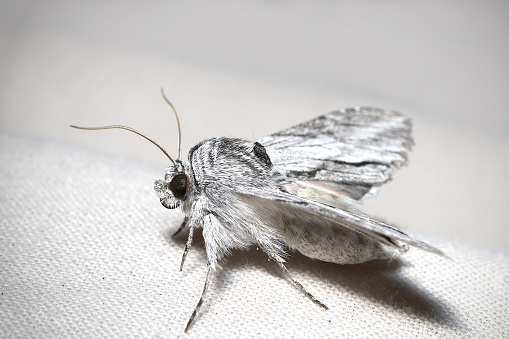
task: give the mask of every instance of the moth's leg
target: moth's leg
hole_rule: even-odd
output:
[[[185,332],[187,332],[194,322],[196,316],[203,303],[205,297],[208,290],[208,288],[211,276],[212,268],[210,264],[208,262],[207,267],[208,268],[206,278],[201,297],[190,318],[185,329]]]
[[[212,271],[214,271],[218,265],[217,262],[220,258],[218,254],[219,249],[216,245],[214,238],[217,233],[218,228],[223,227],[218,220],[216,216],[212,212],[208,212],[203,219],[203,236],[205,244],[207,255],[207,265],[208,269],[206,278],[201,297],[196,307],[189,320],[185,330],[186,331],[191,327],[205,299],[208,290],[209,284],[211,277]],[[191,228],[193,224],[191,219]]]
[[[191,247],[193,238],[194,231],[194,227],[192,224],[189,229],[189,233],[188,238],[184,251],[180,267],[180,271],[182,271],[185,260],[190,247]]]
[[[284,263],[276,259],[273,259],[282,269],[296,287],[301,290],[304,294],[316,304],[322,307],[328,311],[328,307],[316,298],[309,292],[307,291],[303,285],[296,280],[288,270],[284,264]]]
[[[183,221],[181,225],[177,231],[171,236],[174,237],[180,233],[185,227],[189,219],[187,216],[186,216]]]

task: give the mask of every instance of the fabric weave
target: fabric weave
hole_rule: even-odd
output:
[[[186,233],[172,238],[182,219],[181,213],[163,209],[153,191],[153,180],[162,177],[164,169],[97,151],[4,131],[0,137],[0,337],[186,337],[347,337],[509,337],[509,255],[424,236],[419,237],[446,251],[451,259],[444,258],[413,248],[399,259],[391,262],[381,261],[358,265],[337,265],[311,260],[295,252],[288,261],[288,268],[303,285],[331,309],[326,311],[315,305],[284,279],[277,266],[254,248],[249,251],[235,251],[214,275],[209,295],[196,322],[187,335],[182,332],[200,296],[206,272],[206,258],[201,232],[197,233],[183,271],[178,270],[186,237]]]

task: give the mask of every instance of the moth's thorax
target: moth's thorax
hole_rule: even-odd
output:
[[[170,209],[181,207],[186,214],[190,213],[193,204],[197,197],[205,191],[209,185],[213,184],[216,189],[227,190],[237,186],[250,187],[276,186],[278,182],[282,180],[282,176],[274,168],[270,159],[263,146],[257,142],[252,142],[236,138],[228,138],[222,137],[203,140],[191,149],[188,156],[189,162],[184,162],[179,159],[165,170],[164,180],[156,180],[154,188],[163,206]]]
[[[235,186],[235,185],[260,187],[260,184],[270,184],[277,175],[272,163],[263,146],[258,143],[236,138],[230,138],[222,137],[203,140],[192,148],[189,153],[189,161],[192,173],[197,187],[205,187],[212,183],[218,183],[227,186]]]

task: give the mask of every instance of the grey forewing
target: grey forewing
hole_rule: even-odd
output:
[[[413,144],[410,120],[397,112],[367,107],[359,107],[340,110],[329,113],[307,122],[289,128],[262,138],[258,142],[263,145],[276,168],[289,177],[301,180],[318,180],[338,183],[344,186],[343,191],[353,198],[359,200],[368,195],[368,192],[374,193],[373,189],[388,181],[394,172],[402,166],[407,161],[407,154]]]

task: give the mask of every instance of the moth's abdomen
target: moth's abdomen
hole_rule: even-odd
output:
[[[373,238],[366,236],[323,218],[318,217],[311,213],[295,208],[289,208],[284,205],[283,210],[286,209],[286,213],[281,226],[281,231],[285,239],[286,245],[290,248],[298,251],[311,258],[334,263],[343,264],[354,264],[379,259],[386,259],[391,257],[393,252]]]

